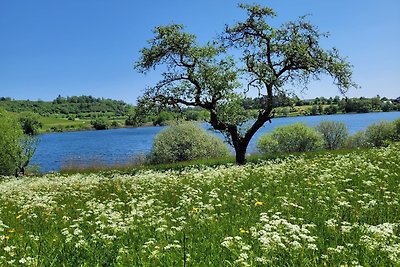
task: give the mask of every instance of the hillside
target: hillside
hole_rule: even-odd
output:
[[[106,99],[102,98],[97,98],[90,96],[80,96],[64,97],[58,96],[55,100],[51,101],[12,100],[4,97],[0,99],[0,107],[4,108],[6,111],[18,113],[23,112],[34,112],[40,115],[45,116],[55,115],[62,116],[74,115],[78,118],[87,118],[97,114],[108,114],[114,116],[127,116],[131,106],[124,102],[119,100]]]

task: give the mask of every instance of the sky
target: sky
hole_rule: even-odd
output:
[[[137,72],[133,66],[140,56],[140,49],[146,47],[155,26],[176,23],[185,25],[186,31],[196,34],[201,45],[218,36],[226,24],[230,25],[245,18],[245,12],[237,7],[238,3],[258,3],[272,8],[278,13],[274,23],[279,24],[309,13],[309,20],[323,32],[330,32],[330,37],[322,42],[323,47],[327,49],[334,47],[353,65],[353,80],[362,88],[350,90],[348,97],[373,97],[377,95],[395,98],[400,96],[400,0],[351,0],[324,1],[316,0],[272,0],[266,1],[204,0],[200,1],[180,0],[155,0],[149,1],[119,0],[115,1],[109,0],[0,0],[0,96],[10,97],[15,99],[52,100],[58,96],[89,95],[120,100],[133,104],[146,87],[154,85],[160,78],[159,73],[151,71],[147,76]],[[307,92],[298,95],[302,98],[333,97],[340,94],[332,84],[332,80],[323,76],[320,81],[311,83]]]

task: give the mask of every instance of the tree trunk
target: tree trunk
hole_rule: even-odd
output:
[[[235,147],[236,161],[236,162],[238,165],[242,165],[246,163],[246,157],[245,159],[247,149],[247,145],[242,145]]]

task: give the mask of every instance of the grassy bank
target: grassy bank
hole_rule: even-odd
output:
[[[400,266],[400,215],[399,211],[400,193],[400,144],[385,148],[364,150],[347,153],[320,153],[316,156],[298,155],[239,166],[228,165],[178,168],[174,170],[141,170],[134,174],[109,173],[105,174],[77,174],[69,175],[51,174],[40,177],[5,180],[0,183],[0,266],[7,266],[255,266]]]

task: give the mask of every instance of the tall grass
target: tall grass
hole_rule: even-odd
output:
[[[160,171],[145,169],[131,175],[118,173],[61,175],[52,173],[38,178],[6,179],[0,183],[0,266],[224,266],[400,266],[400,215],[399,211],[400,193],[400,145],[396,144],[385,148],[377,148],[347,153],[330,153],[318,152],[318,156],[297,155],[238,166],[232,165],[184,167],[174,170]]]

